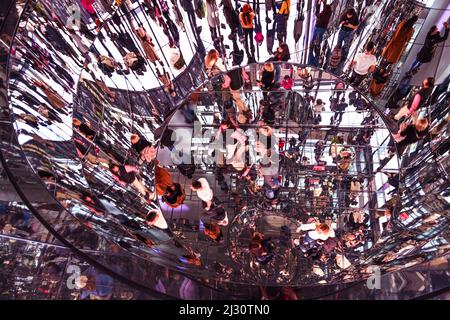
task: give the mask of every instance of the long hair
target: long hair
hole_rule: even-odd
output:
[[[415,14],[414,16],[410,18],[405,22],[400,31],[400,33],[406,33],[410,31],[413,27],[416,22],[417,22],[418,18]]]
[[[244,4],[243,9],[243,20],[246,24],[250,24],[251,22],[251,15],[252,9],[250,5],[248,4]]]
[[[210,67],[214,65],[218,59],[219,57],[219,52],[215,49],[211,49],[207,54],[205,57],[205,65],[208,67]]]
[[[282,50],[282,55],[283,57],[287,57],[289,61],[290,57],[290,51],[288,45],[286,43],[282,43],[281,45],[280,43],[280,47]]]

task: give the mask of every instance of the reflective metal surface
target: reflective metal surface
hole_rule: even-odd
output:
[[[305,65],[291,64],[279,65],[284,75],[294,69],[297,74],[296,83],[292,90],[276,90],[269,95],[282,95],[285,102],[273,116],[273,126],[278,149],[276,154],[282,169],[272,176],[281,183],[281,203],[269,203],[253,195],[244,181],[236,181],[235,190],[243,193],[246,203],[228,210],[231,225],[220,228],[225,236],[210,252],[210,243],[184,238],[172,211],[158,194],[156,176],[156,151],[161,166],[175,172],[173,157],[167,163],[167,128],[184,133],[173,120],[187,102],[195,99],[196,115],[202,131],[216,128],[225,112],[224,102],[239,103],[204,74],[204,48],[201,40],[194,44],[190,39],[199,37],[189,26],[178,40],[174,27],[149,20],[142,2],[126,2],[119,7],[98,1],[93,9],[79,7],[78,1],[50,1],[4,2],[8,11],[2,25],[1,59],[0,125],[2,163],[16,189],[24,179],[49,198],[44,201],[30,201],[30,193],[19,192],[20,196],[44,225],[66,246],[96,253],[84,252],[84,257],[95,261],[112,275],[142,285],[141,290],[154,288],[141,273],[113,269],[114,263],[100,252],[129,254],[130,263],[151,268],[154,264],[163,265],[198,279],[208,286],[237,294],[239,286],[260,284],[300,286],[360,280],[369,277],[373,266],[379,266],[382,272],[391,272],[426,261],[448,250],[449,211],[448,196],[448,104],[449,78],[434,89],[432,98],[420,115],[429,118],[429,133],[425,139],[405,146],[397,156],[390,153],[396,147],[390,136],[398,129],[385,112],[381,100],[378,107],[371,98],[349,87],[344,95],[349,106],[342,111],[330,109],[337,82],[344,82],[336,70],[309,69],[310,77],[305,75]],[[346,245],[340,255],[346,257],[352,265],[340,267],[336,256],[330,256],[332,268],[328,270],[323,261],[311,264],[298,250],[290,256],[290,250],[277,252],[276,266],[252,274],[255,261],[240,237],[247,224],[242,222],[247,211],[239,212],[243,207],[259,208],[271,211],[268,217],[288,217],[292,225],[309,220],[299,208],[337,223],[339,243]],[[250,108],[252,122],[241,126],[251,132],[257,125],[259,114],[263,93],[257,86],[259,64],[246,66],[251,80],[250,87],[238,94]],[[355,211],[369,217],[363,242],[355,245],[347,240],[347,220]],[[326,153],[332,146],[326,143],[318,149],[316,142],[339,134],[353,161],[347,166]],[[174,146],[176,151],[183,150],[182,157],[201,159],[208,142],[192,139],[187,146],[182,143]],[[166,43],[176,51],[180,42],[187,41],[192,50],[183,54],[185,62],[178,70],[168,58]],[[198,226],[194,238],[206,230],[201,215],[200,201],[191,195],[185,202],[197,210],[193,223]],[[351,196],[357,204],[347,204],[350,194],[343,185],[356,176],[363,178],[364,190]],[[327,195],[314,195],[316,180],[322,182],[327,179],[337,187]],[[132,134],[136,134],[150,143],[143,155],[132,148]],[[400,170],[400,182],[396,192],[386,184],[388,172],[394,175]],[[315,111],[307,96],[326,101],[325,110]],[[213,172],[208,162],[197,165],[197,175]],[[243,268],[232,255],[244,253],[247,257]],[[289,150],[289,140],[293,136],[298,142]],[[169,14],[176,16],[175,6],[171,2]],[[65,8],[75,8],[75,23],[71,23],[72,11]],[[281,278],[271,274],[272,270],[283,271]],[[241,295],[254,296],[254,287]],[[387,21],[393,18],[394,10],[384,16]],[[188,131],[195,136],[195,127],[188,125]],[[164,31],[165,38],[159,36],[153,30]],[[303,160],[292,163],[293,154]],[[194,99],[191,94],[198,87],[199,91]],[[230,194],[221,194],[230,202]],[[237,214],[232,221],[231,209]],[[241,240],[233,243],[233,235]],[[282,269],[283,265],[296,270]],[[367,89],[367,82],[359,89]]]

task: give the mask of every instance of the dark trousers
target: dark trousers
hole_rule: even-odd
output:
[[[244,45],[248,56],[252,56],[254,55],[255,49],[253,39],[253,28],[243,28],[244,37]],[[250,47],[250,52],[249,49],[249,45]]]
[[[353,71],[351,77],[349,78],[349,82],[354,86],[359,86],[360,84],[364,79],[367,75],[361,75]]]

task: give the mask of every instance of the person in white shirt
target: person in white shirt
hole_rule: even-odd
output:
[[[362,82],[369,72],[373,72],[375,70],[377,59],[373,53],[375,46],[373,42],[369,42],[366,47],[365,52],[357,55],[355,60],[350,63],[350,67],[353,71],[351,76],[349,80],[349,83],[356,87]]]
[[[308,233],[302,238],[294,240],[294,244],[298,246],[302,252],[306,253],[312,249],[317,247],[322,244],[330,238],[336,237],[334,230],[336,227],[336,223],[332,223],[331,227],[325,223],[320,223],[319,221],[307,224],[302,224],[297,228],[297,232],[304,231],[308,231]]]
[[[326,241],[329,238],[335,237],[335,231],[334,233],[335,224],[332,224],[331,228],[328,224],[325,223],[319,223],[313,222],[315,223],[303,224],[298,228],[303,231],[308,231],[307,235],[310,239],[315,241],[318,240]]]
[[[321,112],[325,110],[325,103],[321,100],[323,99],[317,99],[313,107],[314,117],[315,124],[319,124],[321,121],[322,120],[321,116]]]
[[[192,182],[191,187],[192,190],[197,192],[197,195],[206,205],[205,209],[208,210],[211,208],[213,196],[213,192],[209,185],[208,181],[204,178],[199,179]]]

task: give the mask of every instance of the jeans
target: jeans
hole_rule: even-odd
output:
[[[320,49],[324,34],[325,34],[326,30],[326,28],[319,27],[315,27],[311,43],[312,48],[311,49],[309,53],[309,61],[308,63],[313,66],[317,67],[319,63]],[[318,47],[314,47],[313,45],[317,36],[318,40]]]
[[[416,59],[413,63],[409,71],[408,72],[412,73],[416,71],[416,70],[420,68],[423,63],[419,61]]]
[[[344,62],[347,57],[351,42],[353,33],[352,31],[346,31],[340,30],[339,34],[338,35],[338,40],[336,46],[342,48],[342,55],[341,64]]]

